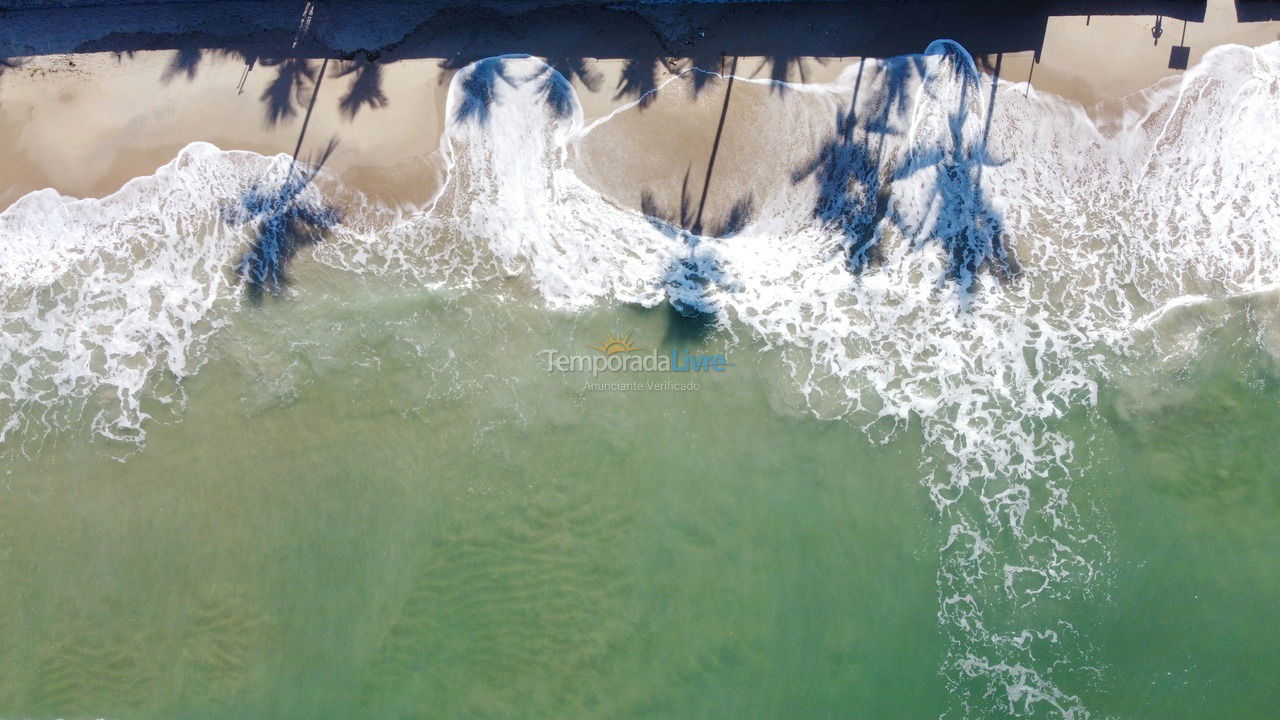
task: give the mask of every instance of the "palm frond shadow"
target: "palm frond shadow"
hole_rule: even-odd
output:
[[[770,91],[783,95],[790,89],[790,83],[798,82],[802,84],[807,83],[809,74],[805,64],[808,59],[785,54],[776,54],[762,58],[760,64],[752,74],[753,77],[760,74],[767,66],[769,70],[768,76],[771,82]],[[821,65],[827,64],[828,60],[823,58],[811,58]]]
[[[661,58],[655,56],[628,58],[624,63],[616,86],[613,100],[617,101],[629,98],[635,98],[638,102],[638,107],[642,110],[648,107],[656,97],[654,93],[658,87],[658,66]]]
[[[708,44],[702,43],[693,47],[688,54],[689,65],[685,72],[691,85],[692,94],[696,98],[715,81],[720,79],[723,68],[724,54],[713,50]]]
[[[184,76],[189,81],[194,80],[199,70],[199,66],[203,56],[203,52],[200,48],[185,46],[175,51],[174,56],[163,72],[161,79],[164,84],[168,84],[177,77]]]
[[[910,84],[924,72],[923,60],[916,56],[890,59],[877,65],[870,80],[876,89],[869,102],[872,112],[861,125],[857,107],[864,82],[866,60],[860,63],[848,111],[837,109],[833,132],[810,161],[793,172],[792,182],[798,184],[812,178],[818,187],[812,215],[825,226],[839,229],[846,265],[852,274],[861,275],[867,268],[883,261],[877,229],[888,212],[891,197],[892,179],[886,176],[886,139],[900,133],[895,124],[910,111]]]
[[[316,68],[311,60],[299,58],[291,58],[283,60],[261,60],[262,65],[276,68],[276,74],[260,97],[266,107],[266,117],[269,125],[273,126],[297,115],[299,106],[305,105],[308,92],[317,79]]]
[[[460,69],[472,65],[460,87],[462,97],[454,111],[454,122],[460,123],[470,120],[474,120],[482,125],[487,123],[493,106],[497,99],[497,87],[499,82],[511,84],[512,80],[507,74],[502,57],[484,59],[474,63],[467,63],[459,61],[442,61],[441,66],[447,69]]]
[[[921,223],[894,213],[893,218],[904,235],[913,239],[916,249],[934,241],[942,246],[948,258],[947,278],[954,283],[963,308],[971,303],[979,272],[988,271],[1004,282],[1019,275],[1020,265],[1009,249],[1002,214],[993,204],[982,182],[983,169],[1005,164],[987,151],[996,88],[994,84],[981,138],[967,139],[965,130],[970,118],[970,95],[981,87],[980,76],[970,56],[956,43],[940,42],[932,44],[926,54],[945,55],[954,80],[959,83],[960,91],[956,108],[947,114],[946,134],[930,145],[918,145],[909,149],[904,164],[894,172],[894,181],[903,180],[928,169],[933,171],[934,179],[928,190],[927,206],[940,210],[932,221]]]
[[[589,90],[594,91],[599,88],[602,78],[598,73],[580,64],[582,59],[577,59],[576,64],[572,61],[559,64],[548,64],[534,77],[539,84],[539,90],[553,113],[557,118],[565,118],[572,115],[577,103],[576,95],[571,83],[572,77],[577,77]]]
[[[986,110],[986,126],[980,140],[965,137],[971,94],[980,86],[978,72],[964,50],[953,44],[937,48],[931,46],[927,54],[958,53],[950,65],[960,86],[959,102],[947,115],[945,135],[908,149],[903,164],[895,168],[885,149],[887,137],[901,134],[899,128],[925,97],[912,98],[911,90],[919,79],[923,85],[927,70],[924,56],[895,58],[881,63],[871,78],[878,88],[867,104],[872,110],[861,123],[857,111],[864,75],[860,66],[849,110],[837,110],[833,133],[816,155],[792,174],[793,184],[812,179],[818,187],[812,215],[826,227],[838,229],[847,267],[855,276],[884,261],[881,224],[887,218],[918,250],[933,242],[941,245],[948,259],[945,277],[956,289],[963,309],[970,304],[979,274],[988,270],[1004,281],[1017,276],[1020,267],[1008,246],[1002,215],[993,205],[982,183],[982,169],[1003,164],[988,153],[987,146],[996,87]],[[894,184],[927,170],[935,173],[925,204],[940,211],[934,221],[922,221],[907,216],[893,200]]]
[[[387,106],[389,102],[382,88],[382,66],[369,57],[362,57],[347,63],[345,67],[340,67],[333,72],[334,78],[351,77],[347,91],[339,100],[339,108],[342,115],[349,119],[354,119],[362,108],[379,109]]]
[[[231,225],[255,224],[254,236],[249,249],[233,270],[245,283],[247,297],[253,302],[260,302],[264,294],[279,295],[288,284],[287,267],[301,248],[314,245],[322,241],[326,232],[341,221],[341,212],[306,190],[318,176],[337,145],[336,139],[331,139],[323,152],[310,161],[292,164],[283,183],[278,188],[255,184],[243,192],[235,205],[224,210],[223,219]]]
[[[532,57],[523,55],[512,55],[486,58],[474,62],[457,59],[442,60],[440,67],[447,70],[458,70],[467,73],[460,86],[462,96],[454,112],[454,122],[473,120],[482,125],[488,124],[492,109],[498,98],[499,84],[515,87],[530,82],[536,83],[538,91],[555,117],[564,118],[571,116],[578,105],[572,82],[575,78],[591,91],[599,90],[604,77],[588,64],[585,58],[548,58],[541,69],[531,76],[519,77],[512,74],[506,66],[506,60],[517,57]]]

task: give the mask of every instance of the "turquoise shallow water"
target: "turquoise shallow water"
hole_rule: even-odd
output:
[[[188,388],[186,411],[152,428],[142,452],[73,434],[57,435],[32,459],[4,459],[5,502],[0,508],[1,717],[491,717],[801,717],[924,718],[954,712],[957,694],[981,704],[982,682],[950,688],[939,673],[952,641],[939,625],[937,570],[946,529],[919,478],[932,460],[912,427],[877,445],[850,421],[822,421],[794,409],[776,357],[753,343],[673,334],[669,311],[603,307],[578,316],[523,309],[517,304],[346,281],[348,286],[309,291],[239,311]],[[1276,367],[1228,326],[1216,348],[1185,367],[1103,385],[1098,409],[1070,412],[1057,429],[1078,442],[1072,489],[1082,522],[1102,536],[1096,559],[1105,576],[1091,594],[1000,610],[1010,626],[1049,616],[1069,623],[1090,660],[1053,676],[1101,718],[1263,718],[1277,703],[1280,508],[1270,441],[1280,429]],[[727,352],[734,365],[693,392],[590,392],[581,378],[546,373],[534,353],[542,347],[575,349],[631,329],[639,346]],[[1074,660],[1046,643],[1040,672]]]

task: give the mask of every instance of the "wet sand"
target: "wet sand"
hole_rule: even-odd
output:
[[[222,148],[315,157],[333,140],[337,146],[327,163],[345,182],[387,203],[421,203],[433,195],[444,175],[439,149],[449,77],[471,57],[492,50],[486,42],[470,40],[457,46],[464,57],[407,57],[431,52],[430,21],[385,51],[347,53],[351,60],[298,57],[283,28],[245,44],[242,28],[205,23],[198,34],[176,37],[177,49],[61,53],[9,58],[0,75],[0,156],[6,158],[6,171],[0,178],[0,208],[33,190],[51,188],[76,197],[107,195],[131,178],[152,173],[191,141],[208,141]],[[723,101],[728,84],[716,78],[685,76],[640,112],[621,117],[583,165],[598,168],[596,184],[621,204],[641,207],[641,188],[652,188],[651,205],[674,218],[702,194],[713,150],[717,155],[710,214],[721,216],[775,170],[751,151],[750,137],[786,121],[784,94],[765,84],[739,83],[729,107]],[[998,64],[1001,78],[1067,97],[1088,107],[1140,90],[1167,75],[1170,47],[1183,41],[1183,20],[1164,19],[1158,43],[1152,39],[1153,17],[1069,16],[1049,18],[1038,63],[1032,50],[974,55],[990,73]],[[630,58],[548,58],[576,87],[588,124],[638,99],[692,65],[723,73],[733,60],[716,54],[717,27],[687,22],[677,30],[652,24],[618,25],[616,43]],[[1212,46],[1230,42],[1259,46],[1280,37],[1280,22],[1238,23],[1232,0],[1212,0],[1202,22],[1187,23],[1185,37],[1192,65]],[[738,56],[737,77],[805,83],[828,83],[857,64],[859,58],[792,56]],[[563,33],[550,42],[555,47],[572,46],[576,26],[553,11],[534,11],[535,22],[494,25],[504,47],[547,47],[546,33]],[[802,144],[821,141],[794,128],[777,127],[775,137]],[[620,163],[621,141],[632,138],[645,157]],[[211,51],[209,36],[225,29],[235,51]],[[750,15],[726,16],[740,38]],[[82,46],[92,47],[101,31],[85,28]],[[49,11],[42,21],[52,23],[77,11]],[[805,12],[848,13],[847,6],[828,6]],[[63,29],[62,46],[78,46],[73,32]],[[721,146],[713,143],[724,116]],[[955,37],[972,30],[957,24]],[[276,51],[286,60],[267,60]]]

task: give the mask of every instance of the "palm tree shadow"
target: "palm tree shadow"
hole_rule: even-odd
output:
[[[453,115],[453,122],[460,123],[473,119],[483,126],[489,122],[493,107],[498,99],[499,83],[514,87],[533,82],[554,116],[562,119],[573,115],[578,102],[572,82],[575,78],[591,91],[599,90],[604,77],[587,63],[586,59],[570,57],[550,58],[534,74],[523,76],[513,75],[506,65],[507,60],[516,57],[527,58],[531,55],[491,57],[472,62],[461,59],[451,59],[440,62],[440,67],[447,70],[458,70],[466,73],[458,87],[461,96]]]
[[[263,66],[276,67],[276,75],[259,98],[266,104],[267,122],[273,126],[296,115],[298,111],[296,106],[304,104],[307,91],[317,78],[316,71],[310,60],[301,58],[290,58],[282,61],[262,59]]]
[[[960,93],[956,108],[948,113],[945,134],[933,143],[911,148],[905,163],[894,174],[894,180],[903,180],[927,169],[933,170],[934,178],[925,205],[939,211],[935,219],[917,222],[895,211],[891,216],[904,235],[912,239],[917,249],[931,242],[940,243],[948,259],[946,278],[953,282],[963,309],[971,304],[979,274],[986,270],[1002,281],[1009,281],[1020,275],[1020,265],[1009,249],[1002,214],[993,205],[982,183],[983,168],[1005,164],[989,155],[987,145],[993,106],[988,106],[985,126],[981,138],[967,139],[964,133],[970,117],[970,95],[980,88],[979,75],[971,58],[961,47],[949,42],[932,44],[926,54],[941,54],[950,61],[954,80],[959,81]],[[996,97],[993,85],[991,105]]]
[[[185,45],[177,50],[169,64],[162,73],[162,82],[168,84],[180,75],[184,75],[188,81],[194,80],[198,72],[199,66],[203,56],[203,51],[199,48]]]
[[[675,207],[663,208],[650,190],[642,191],[641,210],[650,224],[665,235],[681,242],[685,249],[668,267],[663,277],[669,299],[668,307],[669,321],[664,343],[702,342],[719,324],[718,310],[708,295],[712,289],[732,288],[733,280],[723,269],[720,259],[700,244],[702,240],[709,237],[726,238],[739,234],[750,222],[755,212],[754,195],[750,193],[734,203],[723,216],[710,223],[701,221],[689,188],[689,168],[682,179],[679,200]]]
[[[688,80],[693,97],[696,99],[716,81],[722,79],[723,69],[725,58],[724,54],[713,50],[709,44],[702,43],[693,47],[687,55],[688,65],[682,73]]]
[[[752,74],[752,78],[758,75],[768,66],[769,67],[770,89],[771,93],[785,94],[789,88],[790,78],[794,76],[801,84],[808,83],[808,72],[805,65],[805,58],[784,54],[775,54],[762,58],[760,64]],[[828,60],[824,58],[813,58],[820,65],[826,65]]]
[[[877,110],[869,119],[868,129],[883,134],[897,134],[893,121],[905,117],[911,110],[913,98],[911,91],[914,79],[925,76],[927,68],[925,59],[917,54],[886,59],[878,65],[876,72],[879,83],[875,103]]]
[[[371,110],[379,109],[387,106],[389,101],[382,89],[382,66],[372,57],[366,56],[352,61],[342,68],[333,73],[334,77],[352,77],[347,92],[339,101],[339,107],[342,115],[353,120],[363,107],[367,107]]]
[[[447,69],[458,69],[470,65],[470,69],[460,86],[462,96],[455,110],[453,122],[460,123],[473,119],[482,125],[487,124],[491,113],[491,109],[497,98],[497,86],[500,81],[511,85],[512,79],[507,75],[502,57],[485,58],[475,63],[454,63],[450,61],[444,61],[440,64]]]
[[[859,125],[858,104],[864,78],[865,60],[860,62],[848,111],[837,108],[833,133],[810,161],[792,173],[792,182],[798,184],[812,178],[818,187],[811,215],[825,227],[838,229],[846,266],[853,275],[861,275],[868,267],[881,264],[884,258],[879,243],[878,227],[887,214],[891,196],[891,180],[886,175],[885,141],[887,137],[900,134],[895,125],[910,109],[909,85],[923,70],[923,59],[903,57],[887,60],[877,66],[872,82],[877,86],[869,104],[873,109],[864,126]]]
[[[648,107],[656,97],[659,58],[655,56],[628,58],[624,64],[616,88],[617,92],[612,98],[616,101],[631,97],[637,98],[638,107],[642,110]]]
[[[277,297],[288,284],[287,267],[302,247],[312,246],[320,242],[328,230],[341,221],[341,213],[305,191],[318,175],[337,145],[336,139],[331,139],[323,153],[312,161],[292,164],[282,185],[273,189],[256,184],[244,191],[236,204],[223,211],[224,220],[233,225],[255,223],[256,227],[250,248],[235,267],[235,272],[245,283],[247,297],[257,305],[266,293]]]
[[[932,143],[911,148],[902,167],[892,170],[885,152],[885,138],[902,133],[899,129],[914,107],[911,89],[917,77],[923,81],[928,71],[923,55],[885,60],[875,72],[876,91],[868,103],[873,110],[861,127],[857,117],[858,97],[863,81],[863,69],[860,65],[849,110],[837,110],[834,132],[811,161],[792,173],[793,184],[813,178],[818,188],[812,215],[825,226],[839,229],[847,268],[856,276],[883,262],[880,225],[887,218],[919,249],[934,241],[943,246],[947,259],[946,279],[954,284],[964,308],[970,304],[978,274],[988,270],[1004,281],[1016,277],[1020,268],[1007,243],[1002,216],[989,199],[982,183],[982,168],[1003,164],[989,156],[986,148],[995,93],[994,84],[985,127],[980,139],[966,139],[964,130],[969,119],[970,94],[979,86],[977,70],[959,45],[949,44],[936,48],[932,44],[926,54],[954,54],[952,69],[961,85],[958,106],[947,114],[947,133]],[[930,223],[907,218],[892,200],[894,184],[929,168],[936,173],[925,204],[941,211],[943,219]]]
[[[548,64],[533,78],[539,83],[539,91],[544,97],[549,107],[557,118],[565,118],[571,116],[576,106],[576,95],[571,82],[575,76],[589,90],[593,92],[599,89],[603,77],[597,72],[586,66],[583,58],[566,58],[558,61],[548,60]]]
[[[592,92],[597,92],[600,88],[603,81],[603,75],[590,65],[585,57],[557,56],[545,58],[546,64],[557,72],[566,80],[571,82],[575,79]]]

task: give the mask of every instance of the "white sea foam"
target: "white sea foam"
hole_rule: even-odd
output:
[[[94,431],[115,439],[138,442],[143,436],[147,400],[167,404],[180,399],[181,387],[164,381],[189,375],[201,365],[202,350],[213,329],[224,319],[214,309],[235,299],[231,262],[248,245],[253,227],[235,215],[250,188],[283,182],[289,158],[225,152],[205,143],[193,143],[152,176],[135,179],[107,198],[78,200],[47,190],[26,195],[0,215],[0,284],[4,289],[0,320],[0,411],[5,416],[0,442],[22,448],[52,428],[72,424],[87,413]]]
[[[538,60],[522,57],[490,58],[459,71],[449,89],[446,139],[449,180],[430,206],[407,217],[369,209],[350,215],[314,253],[321,262],[359,272],[397,273],[431,285],[524,288],[555,308],[575,309],[605,300],[653,306],[663,302],[716,315],[723,328],[749,328],[760,342],[779,348],[808,407],[822,417],[844,417],[868,430],[918,421],[927,441],[924,483],[943,518],[938,617],[953,644],[944,673],[956,691],[958,717],[1000,713],[1088,717],[1077,690],[1096,676],[1085,639],[1041,600],[1093,593],[1107,547],[1074,516],[1068,470],[1075,448],[1051,424],[1071,407],[1095,402],[1097,382],[1127,356],[1159,356],[1161,317],[1195,303],[1271,289],[1280,277],[1280,46],[1218,48],[1178,82],[1164,82],[1137,96],[1101,128],[1069,102],[982,76],[959,46],[940,41],[921,56],[866,62],[834,83],[794,94],[795,113],[821,113],[831,136],[815,157],[791,157],[767,203],[731,237],[708,237],[613,204],[571,169],[570,149],[609,120],[584,130],[580,102],[564,78]],[[92,409],[99,433],[140,438],[155,377],[193,373],[206,340],[241,296],[229,269],[253,238],[227,214],[252,186],[284,181],[288,158],[264,158],[195,144],[163,169],[102,200],[71,200],[46,191],[29,195],[0,215],[0,282],[6,290],[0,323],[0,406],[8,415],[0,440],[8,441]]]

